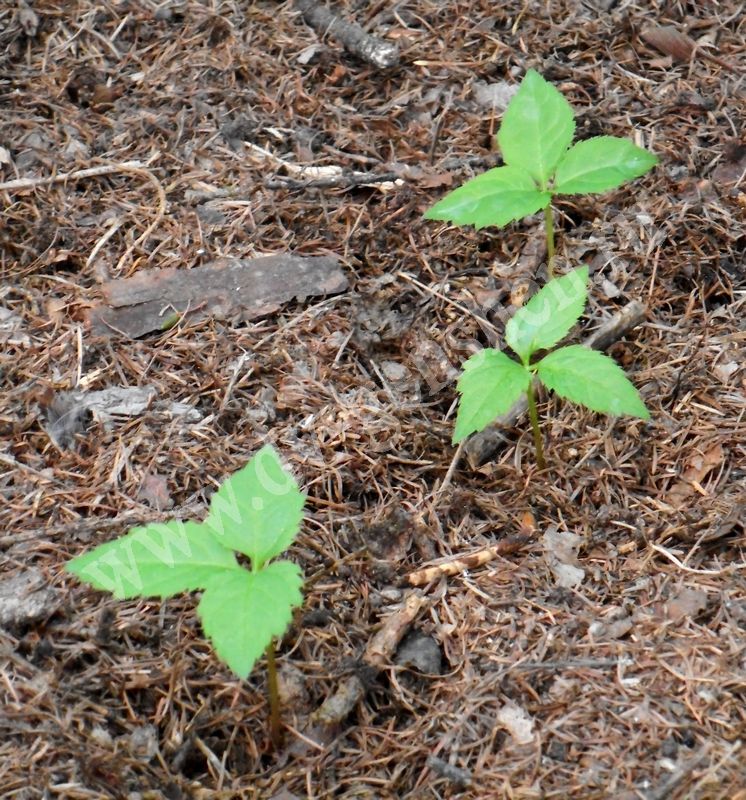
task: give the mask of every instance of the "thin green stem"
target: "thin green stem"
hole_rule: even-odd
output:
[[[542,470],[546,468],[546,464],[544,456],[541,432],[539,426],[536,404],[534,395],[533,382],[530,382],[527,391],[527,397],[529,414],[535,446],[537,463],[538,467]]]
[[[278,749],[282,742],[282,738],[280,714],[280,704],[274,644],[274,640],[271,640],[265,651],[267,660],[268,688],[268,693],[270,708],[270,736],[273,749]]]
[[[550,279],[554,277],[554,269],[555,247],[553,217],[551,203],[548,203],[544,210],[546,242],[547,248],[547,260],[548,274]]]

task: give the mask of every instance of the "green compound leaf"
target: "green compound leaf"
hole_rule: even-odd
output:
[[[428,219],[449,221],[458,225],[472,224],[478,229],[493,225],[499,227],[523,218],[545,207],[551,201],[551,194],[537,190],[534,180],[523,170],[512,167],[497,167],[477,176],[450,193],[425,213],[424,217]]]
[[[238,677],[246,678],[272,639],[283,635],[292,619],[292,609],[302,603],[302,580],[298,566],[288,561],[275,561],[256,574],[241,569],[221,575],[208,586],[198,606],[198,611],[205,634],[209,636],[218,655]]]
[[[552,347],[566,335],[582,314],[587,299],[588,267],[583,266],[559,278],[551,280],[522,307],[515,314],[507,323],[505,331],[506,342],[526,365],[534,352]]]
[[[481,431],[497,417],[507,412],[527,389],[531,378],[529,371],[500,351],[493,349],[485,349],[474,354],[465,363],[457,388],[461,395],[453,439],[454,444],[460,442],[472,433]]]
[[[121,599],[139,596],[167,597],[181,592],[204,588],[217,573],[239,569],[234,553],[223,547],[215,540],[206,526],[196,522],[183,522],[174,520],[167,523],[156,523],[134,529],[119,539],[106,543],[70,561],[66,566],[66,570],[97,589],[108,591]]]
[[[534,70],[528,70],[517,92],[507,107],[497,137],[498,143],[506,164],[526,170],[538,183],[540,187],[545,187],[560,160],[572,141],[575,128],[575,123],[571,106],[561,93]]]
[[[600,136],[576,143],[564,156],[556,169],[554,192],[564,194],[597,193],[616,188],[626,181],[631,180],[644,174],[659,162],[656,156],[625,139],[607,136]]]
[[[240,470],[227,479],[212,497],[209,514],[204,523],[220,544],[249,556],[254,571],[261,569],[266,561],[286,550],[292,542],[299,529],[305,499],[292,476],[285,470],[276,451],[269,445],[264,447]]]
[[[625,414],[643,419],[649,419],[649,413],[638,392],[619,366],[610,357],[581,345],[573,345],[551,352],[537,364],[537,372],[540,379],[546,386],[562,397],[597,412],[613,415]]]

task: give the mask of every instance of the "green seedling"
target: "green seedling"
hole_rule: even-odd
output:
[[[110,592],[117,598],[150,597],[166,598],[182,592],[203,591],[197,610],[204,631],[211,640],[218,656],[241,678],[246,678],[263,652],[267,655],[271,739],[276,746],[280,740],[279,701],[273,642],[285,633],[292,617],[292,609],[302,604],[302,578],[298,566],[287,560],[270,561],[288,548],[297,535],[302,520],[305,498],[271,446],[265,446],[240,470],[223,482],[211,500],[209,512],[204,522],[174,520],[135,528],[121,538],[104,544],[70,561],[65,569],[95,588]],[[242,567],[235,551],[249,558],[250,570]]]
[[[478,229],[488,226],[501,227],[544,209],[548,267],[551,278],[555,252],[554,229],[551,205],[554,195],[594,194],[608,191],[644,174],[658,162],[656,156],[623,138],[600,136],[581,141],[571,146],[575,130],[575,121],[571,106],[561,93],[535,71],[529,70],[505,111],[497,136],[497,141],[505,166],[494,168],[470,180],[450,193],[425,213],[427,219],[449,221],[458,225],[472,224]]]
[[[581,267],[564,276],[550,281],[513,315],[506,325],[505,341],[521,362],[513,360],[500,350],[489,348],[477,352],[466,361],[457,387],[461,396],[453,439],[455,445],[471,434],[482,430],[526,395],[536,450],[538,466],[543,470],[545,463],[535,401],[534,380],[538,381],[561,397],[595,411],[612,415],[628,415],[648,420],[649,413],[638,392],[615,362],[606,355],[581,345],[565,346],[550,352],[533,364],[530,359],[538,352],[551,349],[566,335],[582,314],[587,299],[588,267]]]

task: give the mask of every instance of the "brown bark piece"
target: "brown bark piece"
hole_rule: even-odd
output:
[[[223,258],[204,266],[186,270],[173,268],[142,271],[130,278],[113,281],[102,286],[105,302],[90,308],[88,321],[92,331],[97,334],[118,334],[136,338],[152,331],[168,329],[185,317],[192,321],[209,316],[223,318],[238,313],[245,319],[255,319],[276,310],[282,303],[296,299],[302,301],[311,296],[341,293],[347,288],[347,280],[334,256],[302,257],[286,254],[250,259]]]

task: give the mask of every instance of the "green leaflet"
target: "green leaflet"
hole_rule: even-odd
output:
[[[236,550],[250,557],[253,570],[261,569],[265,562],[286,550],[296,535],[300,524],[305,498],[291,475],[285,471],[274,448],[265,445],[245,467],[226,480],[212,497],[209,514],[204,523],[223,546]]]
[[[305,499],[291,475],[285,471],[275,450],[268,446],[261,449],[244,467],[223,483],[213,497],[209,514],[205,523],[172,521],[134,529],[121,538],[104,544],[68,563],[66,569],[94,587],[108,591],[120,598],[157,596],[166,597],[185,591],[205,590],[198,609],[205,631],[213,640],[218,655],[241,677],[245,677],[273,638],[282,635],[290,621],[293,608],[302,602],[300,569],[290,561],[266,562],[288,548],[298,533]],[[238,564],[234,550],[247,554],[253,563],[251,573]]]
[[[506,341],[510,348],[527,364],[532,354],[538,350],[551,348],[566,335],[582,314],[587,299],[588,267],[583,266],[559,278],[549,282],[529,300],[527,304],[518,310],[506,325],[505,334]]]
[[[621,368],[608,356],[580,345],[572,345],[550,353],[537,364],[537,373],[541,381],[560,396],[598,412],[614,415],[624,414],[649,420],[649,413],[636,389],[628,379]]]
[[[173,520],[167,523],[156,523],[134,529],[124,536],[102,545],[70,561],[65,569],[95,588],[110,592],[119,599],[138,597],[167,597],[181,592],[204,588],[216,572],[239,569],[234,553],[219,544],[203,524]]]
[[[512,221],[519,220],[544,208],[551,200],[550,193],[538,191],[534,181],[529,174],[521,169],[513,167],[499,167],[490,170],[468,181],[433,206],[424,216],[428,219],[449,221],[458,225],[472,224],[478,229],[492,225],[502,226]]]
[[[528,70],[505,112],[496,138],[506,166],[496,168],[472,179],[448,194],[424,214],[425,218],[449,221],[459,225],[473,224],[478,229],[492,225],[500,227],[548,207],[555,194],[592,193],[606,191],[643,174],[658,162],[656,156],[624,139],[607,136],[596,137],[571,146],[575,128],[572,108],[560,92],[534,70]]]
[[[497,417],[507,412],[526,390],[531,379],[530,373],[521,365],[511,359],[500,351],[493,349],[485,349],[471,356],[464,364],[463,371],[458,383],[458,390],[461,395],[453,439],[454,444],[459,442],[472,433],[481,431]]]
[[[659,162],[656,156],[625,139],[608,136],[600,136],[576,143],[564,156],[556,169],[554,192],[562,194],[575,194],[603,192],[617,187],[626,181],[631,180],[642,175]]]
[[[575,128],[575,122],[571,106],[561,93],[534,70],[528,70],[517,92],[507,107],[497,138],[506,165],[523,169],[535,179],[541,188],[545,188],[562,156],[572,142]]]
[[[302,580],[299,568],[289,561],[275,561],[256,573],[239,570],[217,577],[204,593],[198,607],[198,612],[204,631],[211,640],[218,656],[241,678],[246,678],[272,639],[283,635],[292,619],[292,609],[302,603]]]

